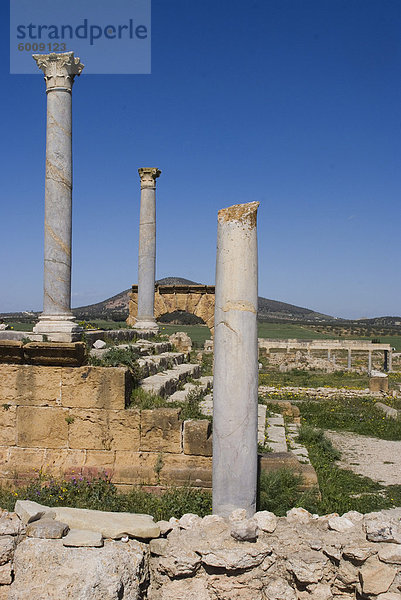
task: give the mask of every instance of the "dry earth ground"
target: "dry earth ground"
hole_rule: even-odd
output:
[[[338,466],[344,468],[351,470],[356,473],[367,477],[386,486],[391,485],[401,485],[401,441],[389,441],[360,435],[350,432],[343,432],[325,431],[325,435],[330,439],[336,449],[341,452],[341,460],[337,462]]]

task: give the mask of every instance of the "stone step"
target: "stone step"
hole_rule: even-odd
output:
[[[184,362],[186,354],[178,352],[166,352],[164,353],[146,356],[138,359],[139,366],[142,367],[144,373],[144,377],[148,377],[157,373],[173,367]]]
[[[207,394],[204,398],[199,404],[200,410],[201,413],[206,416],[212,416],[213,414],[213,398],[212,394]]]
[[[310,461],[307,449],[303,445],[297,441],[299,430],[299,424],[293,423],[287,424],[287,434],[290,445],[290,451],[297,456],[297,457],[301,462],[310,464]]]
[[[168,402],[185,402],[188,400],[188,396],[193,392],[205,392],[211,389],[213,381],[213,377],[208,376],[204,376],[199,378],[196,383],[188,383],[184,384],[184,388],[182,390],[178,390],[168,397]]]
[[[258,404],[258,443],[264,445],[266,441],[266,418],[267,408],[266,406],[262,404]]]
[[[267,433],[266,431],[267,439],[267,444],[272,448],[273,452],[287,452],[286,433],[285,435],[284,419],[281,414],[273,414],[273,416],[267,418]]]
[[[198,364],[185,363],[177,365],[172,369],[169,369],[143,379],[139,385],[144,391],[165,397],[172,395],[176,390],[180,382],[184,381],[190,377],[197,378],[200,376],[200,365]]]
[[[149,340],[141,339],[131,344],[120,344],[116,346],[111,346],[104,348],[100,349],[92,348],[90,351],[90,355],[98,358],[102,358],[111,348],[127,349],[126,348],[132,347],[138,350],[142,356],[152,356],[159,355],[164,353],[170,352],[172,348],[172,344],[169,342],[153,342]]]

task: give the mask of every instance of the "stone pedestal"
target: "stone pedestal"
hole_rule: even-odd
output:
[[[259,203],[253,202],[248,204],[238,205],[219,211],[216,270],[214,363],[213,459],[213,513],[225,516],[233,510],[239,508],[245,509],[249,517],[254,514],[256,505],[257,475],[257,424],[258,366],[257,319],[258,286],[257,241],[256,220]]]
[[[372,392],[388,392],[389,387],[388,382],[388,377],[384,374],[372,374],[369,379],[369,390]]]
[[[156,168],[140,168],[138,170],[141,181],[141,193],[140,216],[139,239],[138,268],[138,311],[134,328],[142,330],[149,330],[157,332],[158,328],[154,314],[155,278],[156,252],[156,178],[160,177],[161,171]]]
[[[45,219],[44,254],[44,299],[43,312],[34,330],[34,336],[40,339],[44,336],[53,341],[64,341],[69,342],[78,339],[82,330],[75,322],[75,318],[71,311],[71,248],[72,226],[72,143],[71,136],[72,114],[72,87],[75,76],[81,74],[83,67],[79,58],[75,58],[73,51],[61,54],[33,55],[38,67],[43,71],[46,84],[47,102],[46,166],[45,183]]]

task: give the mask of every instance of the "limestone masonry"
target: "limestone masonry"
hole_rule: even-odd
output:
[[[279,518],[267,511],[257,512],[252,519],[247,519],[245,510],[236,510],[225,519],[213,514],[202,518],[193,514],[185,514],[179,519],[155,523],[150,516],[49,507],[25,501],[16,503],[16,513],[0,512],[0,599],[5,600],[58,600],[70,598],[76,600],[356,600],[401,600],[401,508],[363,515],[354,510],[339,517],[336,513],[319,517],[299,508],[290,509],[286,517]]]

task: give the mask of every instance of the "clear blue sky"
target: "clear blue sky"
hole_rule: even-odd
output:
[[[162,171],[157,190],[157,277],[180,276],[204,283],[214,284],[217,212],[222,206],[259,200],[259,295],[343,317],[400,315],[401,192],[401,3],[394,0],[152,0],[152,75],[82,75],[73,87],[74,190],[73,195],[73,307],[102,300],[136,283],[140,187],[137,167],[157,165]],[[9,75],[8,6],[1,0],[1,148],[0,311],[42,309],[45,124],[46,104],[45,87],[41,75]]]

